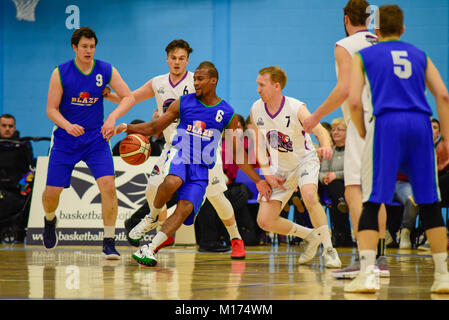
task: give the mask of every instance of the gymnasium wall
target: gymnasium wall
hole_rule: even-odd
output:
[[[190,70],[194,70],[201,61],[210,60],[216,64],[220,73],[218,93],[235,107],[238,113],[247,116],[252,103],[258,98],[255,81],[259,69],[269,65],[280,65],[288,73],[288,81],[284,93],[304,101],[311,111],[315,110],[331,91],[336,81],[333,53],[334,42],[345,36],[342,10],[347,0],[190,0],[126,0],[40,0],[35,11],[36,22],[17,21],[15,4],[11,0],[0,0],[0,113],[10,113],[17,117],[17,124],[22,136],[50,136],[53,124],[46,116],[45,112],[49,78],[52,70],[56,65],[74,57],[69,40],[74,29],[68,29],[73,22],[73,11],[66,11],[69,6],[74,5],[79,9],[80,26],[90,26],[95,30],[99,39],[96,56],[113,64],[132,90],[140,86],[152,77],[168,71],[165,60],[165,46],[174,38],[186,39],[194,49],[190,59]],[[395,2],[404,9],[406,29],[403,40],[411,42],[425,50],[439,69],[444,80],[447,84],[449,67],[448,0],[403,0]],[[149,119],[155,107],[155,102],[151,100],[135,106],[120,122],[129,122],[135,119]],[[45,155],[48,149],[48,143],[33,144],[36,156]],[[329,122],[342,114],[339,110],[324,119]],[[105,102],[107,115],[114,107],[113,103]],[[379,6],[392,1],[373,1],[372,5]],[[119,136],[111,140],[112,146],[123,137]],[[429,101],[435,110],[434,100],[429,96]]]

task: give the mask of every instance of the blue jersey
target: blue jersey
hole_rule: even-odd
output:
[[[432,116],[432,111],[425,97],[425,73],[427,65],[427,56],[423,51],[410,44],[400,41],[386,41],[359,51],[372,94],[372,99],[373,115],[378,116],[389,111],[417,111]]]
[[[207,165],[209,169],[214,166],[216,159],[216,150],[221,139],[221,135],[232,119],[234,115],[234,110],[228,103],[223,100],[212,106],[207,106],[197,99],[195,93],[186,95],[180,97],[179,108],[179,115],[180,121],[177,130],[176,135],[173,140],[173,145],[178,151],[177,157],[181,159],[183,163]]]
[[[82,73],[77,66],[74,59],[72,59],[58,66],[60,78],[63,90],[63,94],[60,105],[60,112],[70,123],[80,125],[87,131],[99,128],[103,125],[104,115],[103,99],[102,92],[106,85],[110,82],[112,75],[112,68],[111,64],[98,60],[94,60],[94,66],[89,74]],[[62,130],[60,127],[57,131]]]

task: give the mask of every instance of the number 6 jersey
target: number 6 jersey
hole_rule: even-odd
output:
[[[188,94],[195,92],[194,87],[193,73],[187,70],[185,75],[178,83],[174,84],[170,81],[169,73],[162,75],[154,77],[152,81],[152,87],[155,94],[156,101],[159,114],[162,115],[168,108],[173,101],[177,100],[180,96]],[[173,124],[164,129],[163,134],[165,139],[167,143],[171,144],[173,138],[176,132],[176,128],[178,124],[178,119],[176,119]]]

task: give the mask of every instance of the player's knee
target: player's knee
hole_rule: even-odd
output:
[[[42,201],[45,202],[49,202],[58,201],[63,188],[46,187],[42,195]]]
[[[169,176],[166,177],[161,185],[161,188],[163,188],[164,192],[169,192],[167,193],[173,194],[182,184],[182,180],[178,177],[169,175]]]
[[[440,204],[437,202],[430,204],[419,204],[419,210],[422,223],[424,230],[427,230],[432,228],[445,226],[443,218],[442,219]]]
[[[272,221],[266,216],[262,215],[258,215],[256,220],[259,227],[264,231],[271,231]]]
[[[303,202],[307,206],[305,207],[310,207],[319,203],[319,199],[317,193],[309,190],[310,191],[303,192],[301,193]]]
[[[378,215],[379,209],[381,204],[371,202],[367,202],[363,204],[363,209],[359,222],[358,231],[367,230],[372,230],[379,231]]]

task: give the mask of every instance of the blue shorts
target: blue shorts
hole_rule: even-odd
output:
[[[53,186],[66,188],[70,187],[72,172],[76,164],[83,160],[87,165],[95,179],[105,176],[115,175],[112,155],[109,142],[104,139],[99,128],[94,130],[86,131],[83,135],[76,137],[69,135],[65,130],[58,128],[53,135],[53,143],[50,153],[47,178],[47,186]]]
[[[207,165],[197,164],[174,163],[172,162],[168,171],[168,175],[174,175],[179,177],[182,179],[183,183],[177,191],[177,200],[187,200],[193,204],[193,211],[184,222],[185,225],[189,225],[193,224],[195,216],[199,211],[205,199],[206,189],[209,183],[209,171]]]
[[[416,112],[388,112],[376,117],[372,133],[367,136],[363,162],[362,166],[369,164],[367,170],[362,170],[362,186],[364,201],[388,204],[392,203],[398,171],[405,174],[411,183],[415,202],[419,204],[429,204],[440,201],[435,153],[433,141],[433,135],[430,117],[424,113]]]

